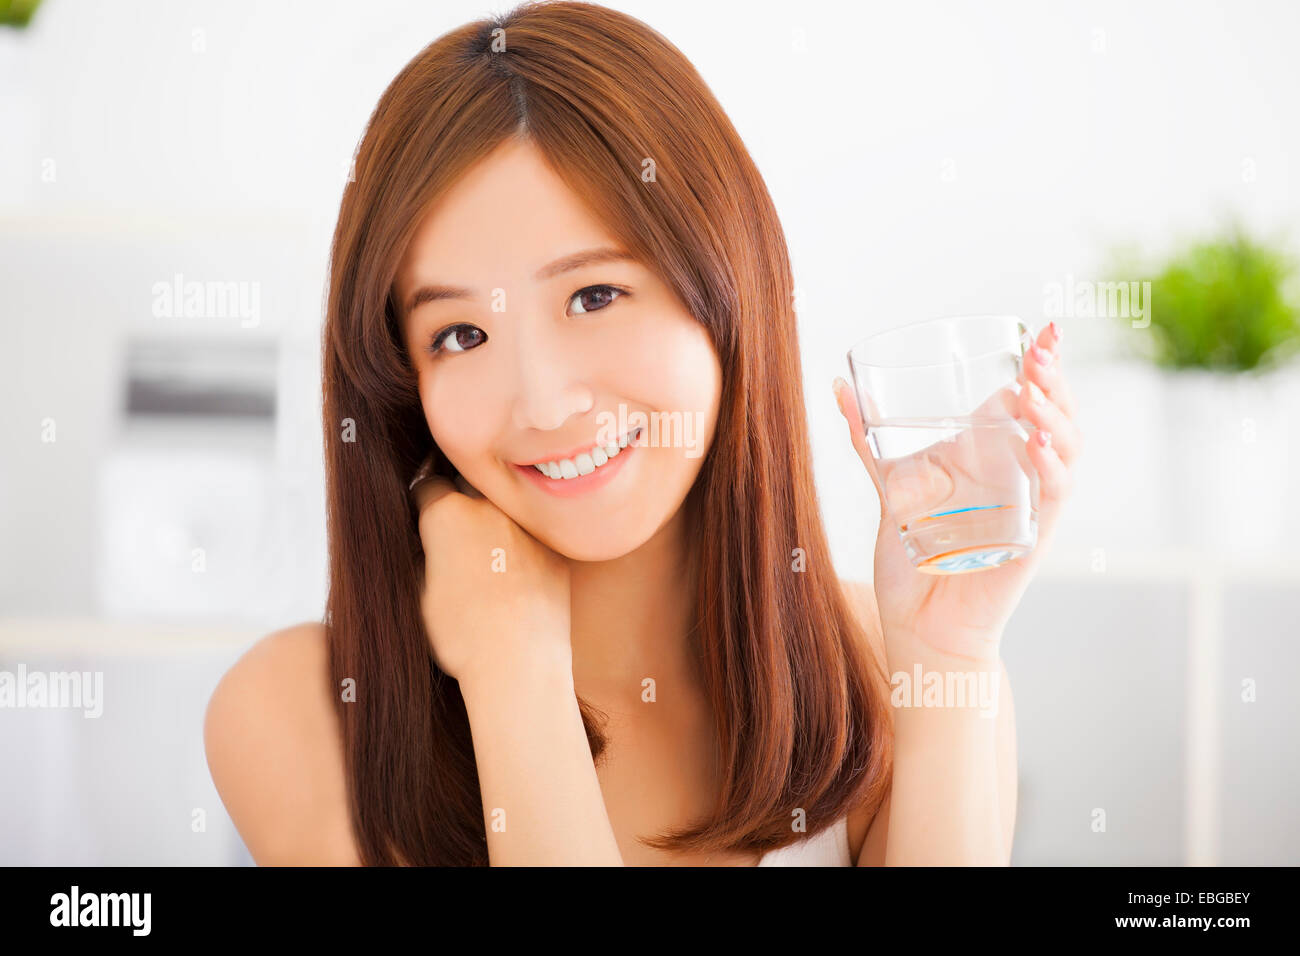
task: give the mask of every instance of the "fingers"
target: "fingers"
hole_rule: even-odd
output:
[[[444,477],[438,476],[429,476],[417,482],[413,487],[411,491],[418,513],[424,514],[433,503],[456,490],[452,482]]]
[[[1025,360],[1025,385],[1020,394],[1020,414],[1038,429],[1050,433],[1052,445],[1061,461],[1069,468],[1082,453],[1083,441],[1082,433],[1075,421],[1077,407],[1062,367],[1060,346],[1062,338],[1061,330],[1056,322],[1051,322],[1040,331]]]
[[[1027,452],[1038,473],[1040,481],[1040,509],[1064,500],[1069,495],[1071,488],[1071,477],[1069,469],[1054,447],[1054,436],[1042,429],[1036,429],[1027,440]]]
[[[1074,397],[1062,371],[1059,326],[1053,321],[1041,331],[1026,357],[1024,369],[1026,379],[1036,384],[1050,401],[1056,405],[1070,418],[1074,417],[1076,410]]]
[[[880,500],[882,517],[886,510],[883,488],[878,474],[875,461],[868,447],[861,416],[854,391],[843,378],[837,376],[833,383],[833,387],[840,412],[848,424],[852,443],[870,476]]]
[[[461,493],[473,498],[480,499],[485,497],[479,490],[472,485],[461,475],[457,473],[454,480],[455,488]]]
[[[421,464],[409,487],[412,497],[420,513],[429,505],[446,494],[454,491],[471,498],[480,499],[486,497],[472,485],[458,471],[451,480],[436,475],[433,471],[433,454],[431,453]]]
[[[1036,429],[1044,430],[1050,433],[1053,447],[1063,462],[1068,466],[1072,465],[1082,451],[1083,440],[1081,431],[1073,420],[1060,408],[1046,398],[1042,390],[1030,381],[1021,391],[1019,398],[1020,406],[1020,416],[1034,425]]]

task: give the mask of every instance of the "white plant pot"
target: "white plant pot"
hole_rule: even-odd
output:
[[[1300,370],[1293,367],[1260,375],[1193,370],[1164,373],[1167,452],[1162,463],[1166,505],[1167,542],[1175,547],[1230,559],[1260,559],[1283,554],[1298,517],[1293,499],[1297,489],[1297,476],[1292,472],[1300,423],[1297,382]]]

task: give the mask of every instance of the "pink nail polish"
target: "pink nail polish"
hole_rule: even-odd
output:
[[[1062,331],[1056,322],[1052,321],[1049,326],[1053,337],[1055,341],[1059,342],[1062,337]]]
[[[1050,355],[1046,351],[1036,344],[1035,343],[1031,350],[1035,358],[1041,365],[1046,366],[1050,360]]]
[[[1050,445],[1051,440],[1051,436],[1050,432],[1039,430],[1037,436],[1038,443],[1043,447]]]

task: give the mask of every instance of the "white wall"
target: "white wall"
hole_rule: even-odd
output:
[[[441,32],[505,6],[419,2],[247,4],[46,0],[27,32],[0,31],[0,464],[0,616],[20,635],[31,619],[155,618],[182,635],[197,627],[226,626],[226,652],[193,661],[206,687],[253,634],[320,614],[325,572],[319,429],[318,338],[327,247],[348,160],[377,96],[406,61]],[[807,403],[825,515],[842,574],[870,578],[877,504],[829,394],[850,343],[877,328],[947,312],[1012,311],[1039,325],[1048,284],[1098,274],[1113,243],[1136,242],[1156,253],[1234,213],[1263,237],[1280,236],[1293,250],[1300,191],[1300,61],[1294,55],[1300,8],[1287,2],[1096,4],[657,3],[611,3],[645,20],[684,50],[722,101],[764,173],[784,222],[797,274]],[[1152,609],[1190,607],[1195,568],[1149,585],[1150,569],[1181,549],[1181,529],[1205,519],[1191,504],[1171,510],[1166,492],[1194,478],[1169,462],[1165,435],[1181,413],[1165,383],[1140,363],[1118,358],[1127,336],[1108,321],[1066,319],[1064,348],[1089,441],[1072,504],[1042,582],[1031,589],[1008,634],[1007,657],[1019,705],[1024,792],[1018,861],[1300,862],[1300,831],[1285,811],[1300,794],[1294,740],[1296,714],[1276,702],[1249,712],[1224,689],[1213,725],[1194,724],[1207,685],[1194,679],[1206,645],[1231,688],[1245,672],[1296,673],[1293,578],[1279,578],[1247,601],[1251,575],[1226,573],[1224,611],[1201,640],[1191,618]],[[178,489],[224,440],[213,432],[174,446],[175,476],[137,500],[158,522],[123,570],[111,485],[125,448],[137,448],[119,416],[124,337],[136,331],[263,337],[281,343],[280,413],[266,442],[235,440],[231,474],[263,489],[261,497],[207,513]],[[1244,460],[1243,498],[1255,485],[1296,488],[1297,375],[1281,377],[1279,396],[1232,409],[1233,418],[1258,417],[1268,446],[1293,449],[1280,459],[1254,459],[1222,431],[1202,433],[1207,460]],[[264,321],[253,331],[220,319],[170,327],[150,314],[151,286],[174,275],[260,283]],[[163,540],[200,538],[208,549],[210,593],[190,613],[121,598],[136,561],[145,587],[157,582]],[[90,862],[62,845],[13,841],[83,771],[69,752],[25,752],[61,767],[42,790],[13,788],[0,819],[0,845],[26,862]],[[1086,812],[1108,800],[1149,823],[1173,800],[1180,813],[1097,841],[1086,830]],[[95,863],[184,858],[187,845],[157,837],[106,847]],[[195,728],[156,728],[157,759],[191,765]],[[129,811],[125,792],[65,812],[93,831]],[[248,536],[218,533],[217,518],[254,529],[265,575],[243,576]],[[1289,501],[1270,519],[1276,543],[1300,534],[1300,511]],[[19,725],[0,715],[0,747],[14,747]],[[1294,561],[1282,550],[1235,556],[1261,563]],[[1109,679],[1119,672],[1146,690],[1118,694]],[[172,501],[197,509],[191,521],[166,513]],[[57,422],[57,442],[40,441],[44,419]],[[60,633],[100,632],[73,622]],[[133,824],[152,834],[154,813]],[[1100,548],[1109,570],[1092,571]]]

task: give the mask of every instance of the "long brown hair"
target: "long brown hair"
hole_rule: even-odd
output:
[[[510,136],[529,136],[563,179],[644,264],[655,270],[709,333],[724,371],[716,436],[686,501],[696,585],[694,628],[720,744],[722,786],[710,815],[645,844],[680,851],[771,850],[801,837],[790,824],[801,808],[811,835],[863,802],[878,809],[888,790],[892,754],[885,679],[840,588],[822,526],[811,467],[787,248],[774,206],[755,165],[716,99],[686,58],[661,35],[631,16],[583,2],[542,2],[460,27],[430,44],[403,68],[381,97],[364,133],[333,236],[323,361],[330,583],[326,615],[332,687],[355,680],[355,702],[339,700],[352,824],[363,864],[487,865],[485,824],[468,721],[459,686],[433,662],[418,603],[423,557],[407,486],[430,453],[442,474],[453,474],[430,437],[401,332],[402,312],[392,293],[397,266],[426,208],[468,169]],[[594,759],[605,744],[597,712],[580,701]]]

